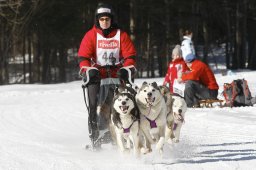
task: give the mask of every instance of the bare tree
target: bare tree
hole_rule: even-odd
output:
[[[22,0],[0,0],[0,20],[2,27],[0,27],[1,31],[0,30],[1,35],[0,38],[1,40],[0,49],[2,49],[0,55],[2,55],[1,58],[1,63],[0,61],[1,66],[0,70],[1,76],[0,84],[5,84],[9,83],[9,73],[8,69],[9,61],[10,57],[13,57],[13,55],[14,48],[18,47],[15,44],[24,36],[20,36],[25,32],[23,31],[27,28],[26,26],[31,19],[35,10],[39,0],[32,0],[28,1]]]

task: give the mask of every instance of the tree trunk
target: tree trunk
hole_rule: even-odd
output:
[[[2,62],[2,66],[1,64],[2,70],[2,76],[1,74],[2,78],[3,84],[9,84],[9,77],[8,64],[8,60],[11,53],[11,43],[12,43],[11,39],[12,35],[11,37],[11,31],[6,24],[3,29],[4,30],[3,41],[3,45]]]
[[[236,36],[235,43],[235,57],[233,59],[232,65],[233,69],[237,69],[240,68],[242,60],[241,62],[242,49],[241,51],[242,47],[242,43],[241,26],[241,13],[240,4],[241,3],[237,2],[236,7],[236,29],[235,33],[236,31],[235,38]]]
[[[41,42],[39,38],[39,33],[37,32],[33,34],[33,44],[32,42],[33,48],[33,64],[32,68],[33,72],[33,80],[37,82],[40,82],[41,81],[40,76],[41,78],[40,70],[41,66],[40,62],[41,50],[40,43],[41,45],[40,41]]]
[[[4,24],[2,20],[1,19],[0,17],[0,85],[3,84],[3,52],[4,50],[3,51],[4,43]]]
[[[65,48],[61,48],[60,50],[59,59],[60,63],[59,72],[60,82],[66,82],[66,69],[67,57],[67,53],[65,52]]]
[[[170,36],[171,31],[170,30],[171,26],[170,21],[170,3],[172,3],[168,0],[165,0],[165,5],[166,21],[166,29],[165,34],[166,40],[164,41],[166,41],[165,45],[166,43],[165,51],[164,53],[165,57],[163,61],[164,64],[162,69],[166,71],[167,70],[170,58],[171,54],[170,45],[170,40],[171,34]]]
[[[249,68],[253,70],[256,70],[256,43],[254,43],[252,50],[251,57],[249,61],[249,65],[250,67]]]
[[[203,60],[206,64],[208,60],[208,51],[209,47],[208,36],[208,30],[206,21],[203,21],[203,30],[204,44],[203,56]]]
[[[150,73],[151,67],[150,69],[151,63],[151,59],[150,55],[151,57],[150,52],[150,20],[148,15],[147,26],[147,59],[148,63],[147,68],[147,77],[150,77]]]
[[[42,74],[42,82],[45,83],[49,83],[50,81],[49,75],[50,69],[49,71],[50,67],[50,61],[49,63],[50,59],[50,51],[48,47],[46,48],[44,48],[43,53],[43,59]]]
[[[31,52],[32,54],[31,43],[31,34],[29,31],[28,36],[28,40],[27,38],[28,42],[27,40],[28,44],[28,50],[27,51],[29,59],[28,67],[29,69],[29,83],[33,83],[32,76],[33,78],[32,67],[32,59]]]
[[[230,59],[231,55],[230,57],[232,50],[231,44],[232,40],[231,26],[230,13],[230,8],[229,10],[227,6],[226,9],[226,16],[227,30],[226,28],[227,33],[226,40],[226,44],[225,48],[226,52],[225,51],[226,55],[226,68],[229,69],[230,69]]]
[[[26,42],[25,35],[23,35],[22,38],[22,50],[23,64],[23,73],[24,77],[23,82],[25,85],[26,81],[26,57],[25,59],[26,51]]]
[[[246,68],[246,64],[248,61],[248,50],[247,43],[248,39],[247,34],[247,12],[248,4],[247,0],[243,0],[242,4],[241,5],[243,9],[242,12],[243,12],[242,19],[241,24],[242,22],[242,32],[241,30],[242,34],[242,55],[239,57],[241,57],[240,61],[241,59],[241,68]]]
[[[248,20],[248,49],[249,53],[248,64],[248,68],[254,70],[256,70],[256,38],[255,40],[256,34],[255,32],[256,28],[256,21],[251,19],[252,20]]]
[[[134,15],[135,9],[134,11],[136,1],[134,0],[130,0],[130,36],[132,41],[135,42],[135,36],[134,32],[135,28],[135,13]]]

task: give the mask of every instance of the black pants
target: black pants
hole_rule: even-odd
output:
[[[88,114],[89,118],[93,123],[94,124],[97,124],[97,106],[99,95],[100,83],[95,83],[97,84],[92,84],[88,85],[88,93],[89,107],[90,109]],[[94,125],[96,126],[98,125]]]
[[[203,85],[196,81],[194,81],[190,80],[186,82],[185,86],[184,97],[188,107],[192,107],[199,104],[199,100],[206,99],[217,99],[218,94],[218,90],[213,90],[209,89]]]
[[[93,122],[97,123],[97,126],[99,130],[104,130],[108,128],[108,122],[110,119],[110,113],[112,108],[112,102],[114,95],[114,91],[116,87],[116,84],[105,84],[101,85],[100,83],[95,83],[97,84],[92,84],[88,85],[88,94],[90,111],[89,112],[89,119]],[[97,112],[97,107],[100,106],[102,110],[98,111]]]

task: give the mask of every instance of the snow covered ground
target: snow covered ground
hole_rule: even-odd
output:
[[[3,170],[113,170],[172,170],[170,169],[181,170],[187,169],[194,170],[202,169],[213,170],[232,170],[237,169],[246,170],[255,169],[256,165],[256,106],[252,107],[228,108],[207,108],[189,109],[186,114],[185,123],[182,129],[180,143],[171,148],[166,145],[163,158],[160,158],[158,153],[154,152],[147,155],[142,155],[140,159],[136,159],[131,155],[121,155],[114,146],[107,145],[103,145],[103,150],[97,153],[89,151],[84,149],[85,144],[89,143],[87,124],[87,115],[84,103],[80,81],[70,83],[62,84],[41,85],[37,84],[33,85],[16,85],[0,86],[0,169]],[[241,78],[247,79],[253,96],[256,96],[256,72],[251,72],[247,71],[224,76],[216,74],[217,80],[220,86],[220,93],[224,82],[230,82],[234,79]],[[163,78],[156,79],[138,79],[135,83],[139,85],[144,81],[155,81],[162,84]]]

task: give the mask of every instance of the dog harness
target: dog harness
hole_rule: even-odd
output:
[[[149,121],[151,129],[153,128],[157,128],[157,126],[156,121],[155,121],[158,117],[154,120],[152,120],[145,116],[145,118]],[[151,106],[153,105],[150,105],[149,113],[150,115],[151,110]],[[159,116],[159,115],[158,114],[158,116]]]
[[[157,128],[157,125],[155,120],[151,120],[145,116],[145,117],[150,123],[151,130],[153,128]]]
[[[176,123],[174,123],[173,126],[173,130],[176,130],[178,124]]]
[[[123,133],[129,133],[130,132],[130,128],[131,128],[133,124],[136,120],[132,122],[131,125],[127,128],[123,128],[122,126],[123,130]]]

